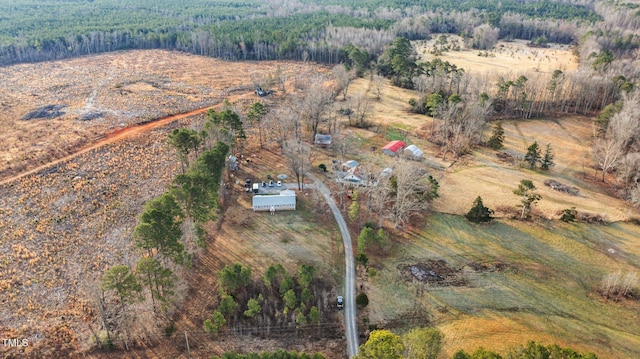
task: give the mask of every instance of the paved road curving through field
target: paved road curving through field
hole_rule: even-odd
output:
[[[355,294],[356,290],[355,277],[355,261],[353,253],[352,242],[349,230],[344,219],[335,202],[331,196],[330,191],[318,178],[307,172],[307,176],[315,182],[316,189],[320,191],[326,199],[340,229],[343,239],[345,251],[345,266],[346,270],[345,277],[344,307],[345,317],[345,326],[347,341],[347,346],[349,358],[356,356],[358,352],[358,332],[356,322],[356,313]]]

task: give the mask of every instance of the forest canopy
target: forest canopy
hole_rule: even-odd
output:
[[[278,0],[257,1],[203,0],[191,0],[188,7],[178,0],[159,0],[152,2],[124,2],[120,0],[29,0],[20,1],[0,0],[0,65],[25,62],[45,61],[96,53],[128,49],[157,48],[183,51],[232,60],[247,59],[309,59],[314,61],[336,63],[342,60],[338,55],[341,46],[333,43],[328,28],[367,31],[367,36],[389,38],[410,33],[413,38],[426,38],[432,32],[463,33],[482,23],[498,26],[504,15],[517,15],[527,19],[595,22],[600,18],[593,10],[581,5],[572,5],[564,2],[504,0],[498,3],[478,0],[455,1],[451,0],[366,0],[362,1],[304,0],[289,2]],[[510,37],[553,36],[552,31],[540,28],[535,31],[519,31],[514,34],[502,34]],[[402,21],[411,23],[410,27],[427,29],[407,31],[406,25],[398,26]],[[473,19],[473,24],[460,24],[460,18]],[[431,19],[426,21],[419,16],[430,14]],[[366,49],[375,55],[376,45]],[[564,37],[563,42],[576,40]],[[468,12],[474,16],[459,16]]]

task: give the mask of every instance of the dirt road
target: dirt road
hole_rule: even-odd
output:
[[[338,224],[342,235],[345,251],[345,287],[344,298],[345,320],[345,326],[347,342],[347,346],[349,358],[355,357],[358,352],[358,332],[356,322],[356,311],[355,294],[356,290],[355,277],[355,264],[351,237],[346,223],[334,200],[331,196],[329,190],[318,178],[307,172],[307,176],[315,182],[316,189],[320,191],[325,197]]]
[[[120,129],[110,133],[94,142],[87,145],[76,152],[26,171],[5,179],[0,180],[0,185],[4,185],[29,175],[34,174],[47,169],[58,164],[66,162],[80,155],[109,144],[117,142],[125,138],[133,137],[147,132],[155,128],[161,127],[174,121],[179,120],[204,113],[210,109],[214,109],[220,106],[220,104],[198,109],[184,113],[169,116],[141,124]],[[231,96],[228,100],[232,102],[246,95],[246,94]]]

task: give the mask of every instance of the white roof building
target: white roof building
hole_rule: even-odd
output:
[[[252,211],[269,211],[273,207],[274,211],[285,210],[296,210],[296,195],[295,191],[291,190],[283,190],[277,195],[254,195],[252,201]]]
[[[411,157],[411,158],[415,160],[419,160],[422,156],[423,155],[423,151],[421,150],[416,146],[412,144],[408,146],[404,149],[404,153]]]
[[[342,166],[348,169],[353,169],[359,166],[359,162],[354,160],[348,160],[342,164]]]
[[[352,173],[350,173],[341,179],[346,182],[348,182],[354,184],[359,184],[363,182],[363,179],[360,177]]]

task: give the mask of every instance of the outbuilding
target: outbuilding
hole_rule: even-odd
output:
[[[273,210],[277,211],[284,210],[296,210],[296,195],[295,191],[289,190],[283,190],[277,195],[254,195],[252,201],[252,211],[268,211]]]
[[[238,170],[238,166],[237,157],[233,155],[230,155],[227,159],[226,161],[227,167],[230,171],[236,171]]]
[[[321,134],[316,134],[314,140],[314,144],[323,147],[329,147],[332,143],[332,137],[331,135]]]
[[[416,146],[412,144],[408,146],[404,149],[404,153],[410,158],[414,160],[418,160],[422,159],[423,151],[421,150]]]
[[[397,156],[400,152],[406,145],[403,141],[395,140],[397,141],[392,141],[390,142],[381,149],[382,153],[392,156]]]
[[[345,171],[346,170],[352,170],[357,167],[359,166],[359,162],[354,160],[351,160],[344,162],[342,165]]]

